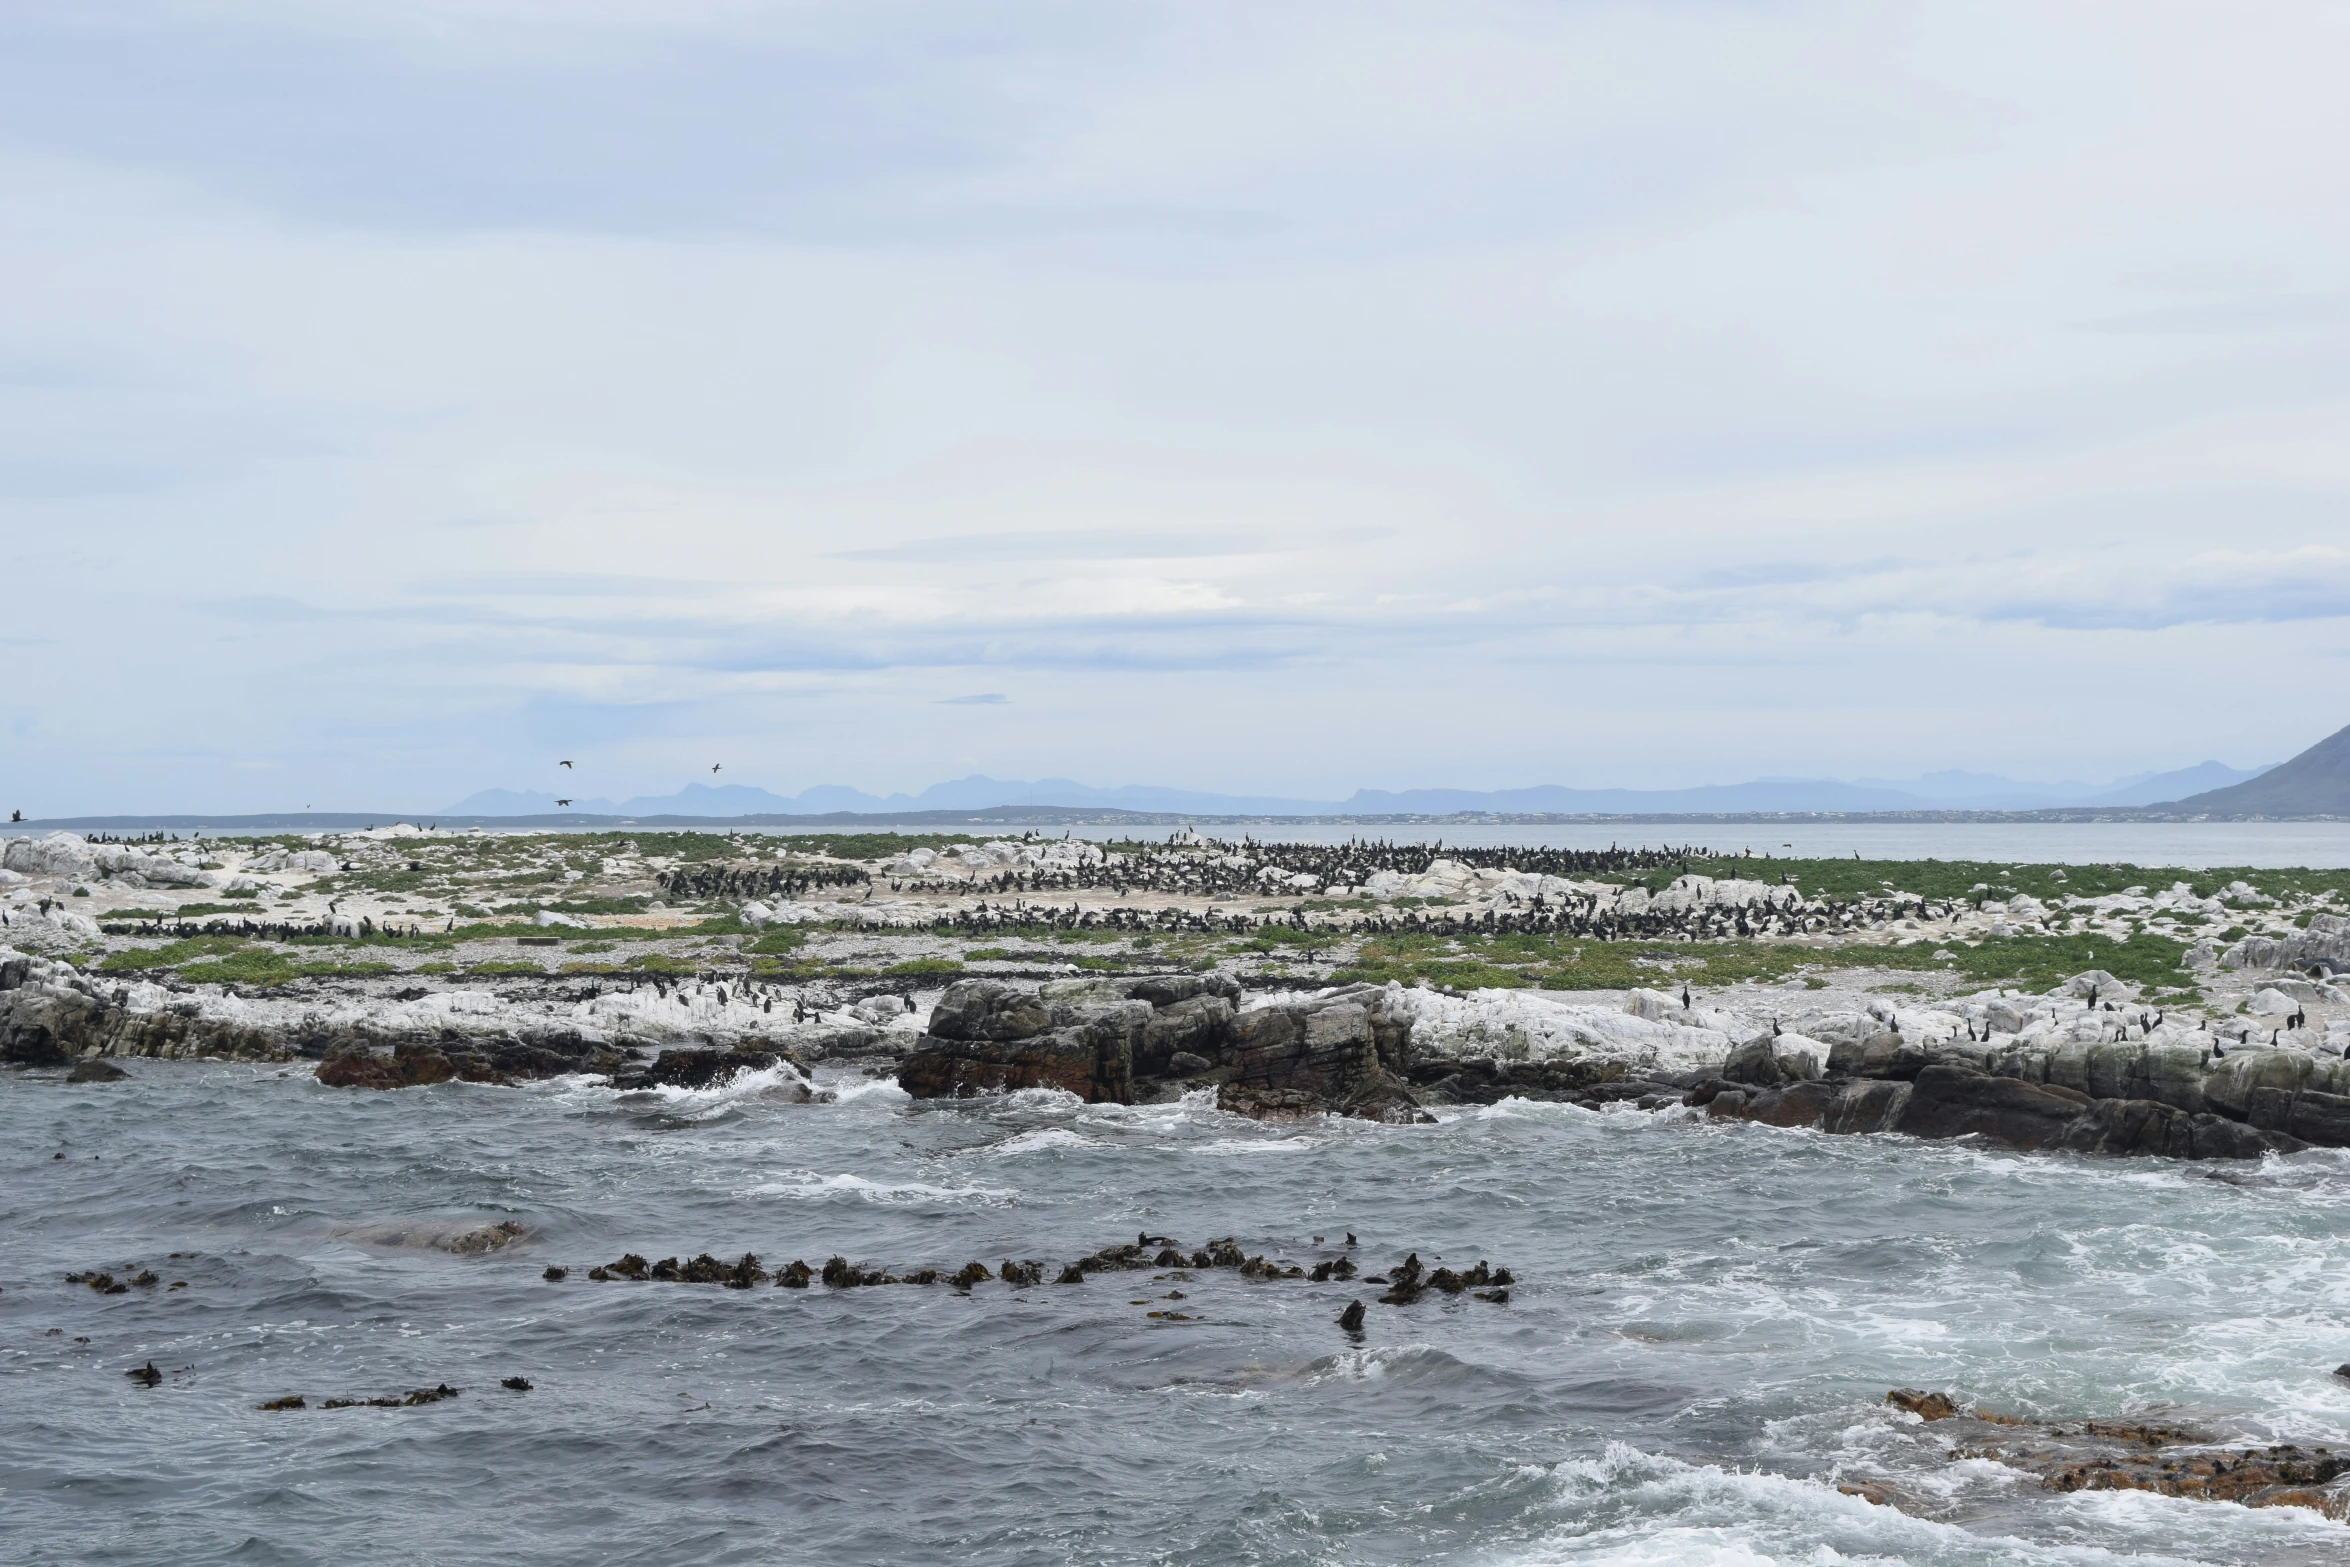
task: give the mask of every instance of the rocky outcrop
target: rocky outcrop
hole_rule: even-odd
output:
[[[11,838],[0,844],[0,866],[30,876],[90,877],[96,874],[97,866],[87,843],[79,835],[65,831],[56,831],[39,837]]]
[[[2138,1419],[2032,1420],[1960,1405],[1950,1394],[1896,1390],[1885,1401],[1931,1425],[1953,1461],[1986,1458],[2037,1477],[2047,1491],[2138,1490],[2176,1497],[2257,1507],[2288,1506],[2309,1508],[2337,1520],[2350,1519],[2350,1456],[2288,1444],[2232,1448],[2193,1428]]]
[[[2247,936],[2226,949],[2218,960],[2223,967],[2278,969],[2298,967],[2323,960],[2338,972],[2350,971],[2350,917],[2326,914],[2312,915],[2306,928],[2288,937]]]
[[[334,1061],[321,1078],[330,1084],[389,1087],[443,1081],[511,1082],[572,1073],[620,1073],[636,1064],[638,1052],[672,1044],[724,1053],[733,1047],[802,1059],[895,1053],[914,1033],[832,1021],[795,1024],[738,984],[650,982],[588,994],[556,982],[503,995],[476,987],[353,994],[347,985],[311,991],[247,993],[232,987],[165,982],[143,975],[93,973],[0,947],[0,1065],[62,1068],[93,1057],[207,1058]]]
[[[340,1032],[323,1042],[317,1081],[326,1086],[390,1089],[453,1081],[505,1084],[577,1073],[611,1074],[625,1070],[630,1058],[606,1043],[574,1032],[544,1029],[525,1039],[509,1035],[471,1036],[448,1032],[436,1039],[396,1038],[388,1040],[359,1031]]]
[[[746,1073],[773,1073],[775,1095],[803,1103],[832,1100],[831,1093],[815,1089],[797,1063],[778,1053],[759,1049],[709,1049],[663,1050],[654,1062],[640,1070],[618,1074],[612,1079],[615,1089],[632,1090],[666,1087],[700,1090],[723,1086],[737,1081]]]
[[[63,964],[0,950],[0,1064],[29,1067],[59,1067],[90,1056],[126,1056],[284,1060],[298,1054],[292,1040],[230,1020],[206,1015],[195,1005],[146,1010],[129,1006],[123,987],[109,985]]]
[[[2017,1149],[2190,1158],[2250,1158],[2269,1152],[2289,1152],[2318,1141],[2350,1145],[2350,1117],[2344,1117],[2339,1137],[2333,1135],[2334,1096],[2313,1090],[2289,1098],[2263,1099],[2261,1119],[2222,1113],[2230,1104],[2245,1105],[2249,1096],[2224,1091],[2213,1109],[2191,1108],[2147,1098],[2097,1097],[2071,1086],[1985,1071],[1981,1065],[1943,1058],[1908,1060],[1898,1048],[1863,1066],[1868,1075],[1759,1083],[1716,1078],[1693,1089],[1684,1102],[1705,1107],[1710,1117],[1842,1133],[1891,1132],[1928,1139],[1975,1137]],[[2292,1129],[2296,1126],[2325,1135],[2304,1138]]]
[[[1681,1102],[1686,1084],[1638,1075],[1622,1061],[1588,1058],[1533,1061],[1503,1061],[1486,1058],[1459,1059],[1439,1057],[1414,1059],[1407,1073],[1424,1102],[1434,1104],[1492,1104],[1512,1098],[1534,1101],[1573,1103],[1593,1110],[1618,1102],[1634,1102],[1647,1110]]]
[[[930,1030],[900,1066],[899,1084],[916,1098],[962,1098],[984,1093],[1043,1088],[1067,1091],[1089,1102],[1134,1102],[1134,1057],[1153,1007],[1113,986],[1069,981],[1034,991],[992,980],[967,980],[950,987],[933,1010]]]
[[[74,879],[94,879],[104,877],[130,887],[201,887],[214,885],[223,878],[190,862],[119,843],[92,844],[70,831],[57,831],[35,838],[13,838],[0,845],[0,867],[28,876],[42,875]]]
[[[1244,1113],[1281,1113],[1264,1096],[1308,1095],[1335,1110],[1366,1119],[1402,1123],[1427,1119],[1406,1076],[1410,1063],[1410,1022],[1389,1007],[1390,991],[1366,984],[1246,1010],[1234,1017],[1221,1063],[1220,1106]]]
[[[1269,1118],[1337,1111],[1385,1121],[1419,1118],[1419,1096],[1406,1078],[1410,1021],[1395,1014],[1381,987],[1361,986],[1243,1008],[1237,983],[1222,974],[1159,976],[1115,983],[1070,981],[1030,989],[992,980],[965,980],[950,988],[933,1009],[929,1032],[899,1069],[899,1085],[918,1098],[953,1098],[1030,1088],[1059,1089],[1091,1102],[1131,1103],[1181,1092],[1186,1086],[1215,1087],[1225,1108]]]

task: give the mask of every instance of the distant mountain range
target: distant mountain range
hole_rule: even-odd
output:
[[[591,815],[658,816],[816,815],[837,812],[876,814],[1028,805],[1218,816],[1446,815],[1461,812],[1589,814],[1725,814],[1746,812],[1992,810],[2149,805],[2243,787],[2271,772],[2207,762],[2188,769],[2136,776],[2101,785],[2028,783],[1987,774],[1946,771],[1907,781],[1774,779],[1672,790],[1582,789],[1551,785],[1492,791],[1429,789],[1399,791],[1359,790],[1343,801],[1207,793],[1141,785],[1097,789],[1068,779],[998,780],[978,775],[932,786],[919,793],[881,796],[838,785],[818,786],[789,797],[750,785],[689,785],[674,794],[623,799],[573,797],[563,806],[549,793],[488,789],[444,809],[451,816],[538,816],[567,811]],[[2350,729],[2326,743],[2350,744]]]
[[[2182,810],[2225,815],[2301,816],[2314,815],[2350,815],[2350,727],[2345,727],[2293,758],[2246,781],[2187,797],[2178,802]]]

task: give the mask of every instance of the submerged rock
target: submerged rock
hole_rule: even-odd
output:
[[[2257,1507],[2292,1506],[2309,1508],[2335,1519],[2350,1519],[2350,1455],[2290,1444],[2228,1448],[2193,1428],[2138,1420],[2032,1421],[1978,1409],[1960,1409],[1949,1395],[1896,1392],[1887,1401],[1906,1407],[1913,1398],[1926,1406],[1914,1409],[1947,1436],[1951,1459],[1986,1458],[2038,1476],[2044,1489],[2059,1492],[2090,1490],[2144,1490],[2168,1496]]]

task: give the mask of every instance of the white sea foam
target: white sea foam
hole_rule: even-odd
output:
[[[1076,1149],[1098,1149],[1108,1145],[1089,1139],[1066,1127],[1049,1127],[1025,1131],[987,1149],[988,1156],[999,1158],[1019,1157],[1026,1154]]]
[[[886,1204],[933,1202],[960,1202],[984,1205],[1006,1205],[1019,1203],[1022,1194],[1006,1188],[975,1186],[944,1186],[914,1181],[877,1181],[850,1173],[823,1174],[814,1171],[799,1170],[786,1172],[775,1180],[747,1187],[737,1194],[744,1197],[783,1197],[799,1200],[822,1201],[839,1199]]]
[[[1545,1507],[1568,1515],[1540,1541],[1496,1558],[1515,1567],[1680,1567],[1693,1563],[1715,1567],[2011,1567],[2015,1564],[2091,1567],[2128,1562],[2134,1567],[2175,1567],[2239,1559],[2255,1537],[2272,1532],[2265,1520],[2243,1529],[2253,1510],[2172,1503],[2204,1515],[2235,1514],[2219,1521],[2196,1515],[2185,1529],[2168,1516],[2122,1548],[2024,1539],[1913,1516],[1839,1492],[1830,1481],[1677,1461],[1613,1442],[1600,1458],[1569,1460],[1550,1472],[1556,1493]],[[2304,1526],[2290,1525],[2275,1537],[2299,1536]]]
[[[844,1077],[825,1080],[821,1086],[830,1092],[837,1103],[844,1105],[859,1103],[894,1104],[911,1102],[911,1098],[894,1077],[869,1078]]]

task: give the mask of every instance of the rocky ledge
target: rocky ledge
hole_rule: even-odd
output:
[[[1392,1004],[1400,988],[1361,985],[1246,1007],[1237,980],[1214,973],[1116,981],[1062,981],[1031,987],[993,980],[966,980],[949,988],[933,1009],[928,1032],[899,1067],[899,1085],[917,1099],[960,1098],[985,1093],[1038,1088],[1063,1090],[1089,1102],[1157,1102],[1213,1087],[1222,1107],[1265,1119],[1334,1112],[1392,1123],[1426,1119],[1421,1097],[1405,1078],[1410,1024]]]
[[[2350,1454],[2289,1444],[2250,1447],[2221,1445],[2209,1434],[2186,1426],[2129,1419],[2041,1422],[1965,1406],[1947,1393],[1893,1390],[1885,1401],[1937,1428],[1952,1462],[1985,1458],[2037,1476],[2050,1491],[2139,1490],[2188,1499],[2231,1502],[2253,1507],[2286,1506],[2310,1508],[2336,1520],[2350,1519]],[[1842,1488],[1880,1503],[1899,1502],[1891,1488],[1863,1483]]]
[[[915,1036],[900,1022],[904,998],[892,995],[845,1010],[837,1019],[795,1021],[789,995],[779,1015],[772,995],[743,980],[655,976],[640,980],[522,981],[512,995],[416,986],[385,995],[249,998],[226,988],[162,985],[142,977],[112,979],[0,947],[0,1065],[71,1069],[77,1082],[122,1078],[116,1058],[316,1060],[321,1084],[388,1089],[455,1081],[505,1084],[576,1073],[607,1075],[620,1087],[707,1087],[740,1071],[779,1069],[779,1088],[813,1099],[806,1067],[820,1058],[893,1060]]]
[[[917,1100],[1040,1088],[1063,1090],[1090,1102],[1149,1103],[1212,1088],[1222,1108],[1268,1120],[1336,1113],[1401,1124],[1426,1119],[1428,1106],[1522,1098],[1703,1108],[1709,1116],[1836,1133],[1893,1132],[1935,1140],[1972,1136],[2020,1149],[2244,1159],[2313,1145],[2350,1146],[2350,1060],[2311,1050],[2225,1043],[2220,1035],[2106,1025],[2107,1037],[1953,1033],[1920,1026],[1921,1043],[1869,1014],[1840,1015],[1815,1025],[1833,1038],[1761,1031],[1711,1066],[1674,1070],[1646,1057],[1562,1053],[1535,1060],[1522,1034],[1496,1054],[1475,1053],[1479,1039],[1447,1027],[1428,993],[1368,985],[1249,999],[1224,975],[1066,982],[1030,987],[989,980],[962,981],[946,991],[898,1076]],[[2111,976],[2082,976],[2092,996]]]
[[[1884,1031],[1863,1040],[1841,1040],[1820,1063],[1808,1038],[1763,1036],[1747,1043],[1685,1097],[1711,1116],[1838,1133],[1893,1132],[1928,1138],[1980,1137],[2020,1149],[2244,1159],[2311,1146],[2350,1146],[2350,1061],[2296,1049],[2118,1040],[2057,1046],[1944,1044],[1924,1048]]]

